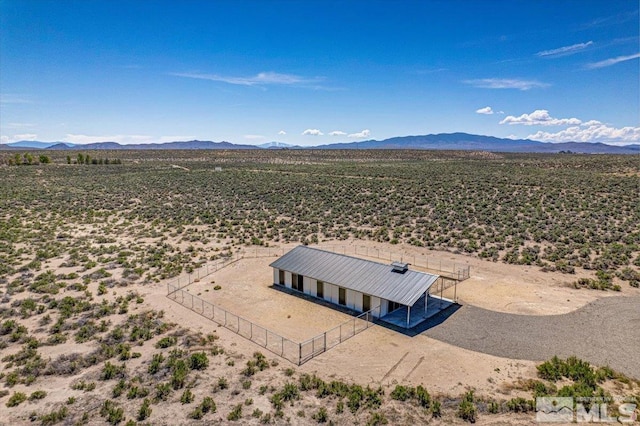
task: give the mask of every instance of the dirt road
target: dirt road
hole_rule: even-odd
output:
[[[640,297],[635,296],[603,298],[592,302],[577,310],[564,315],[536,316],[518,315],[492,311],[470,305],[466,305],[451,313],[447,319],[435,318],[425,325],[424,335],[470,350],[507,358],[538,361],[548,359],[555,355],[566,357],[574,355],[599,366],[609,365],[613,369],[640,380]]]

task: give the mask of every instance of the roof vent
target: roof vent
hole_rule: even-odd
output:
[[[398,261],[395,261],[391,263],[392,268],[392,272],[403,274],[407,272],[409,264]]]

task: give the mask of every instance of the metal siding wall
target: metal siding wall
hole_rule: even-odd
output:
[[[375,296],[371,296],[371,308],[374,309],[373,313],[375,314],[373,315],[378,315],[379,311],[380,310],[375,310],[381,303],[381,299]]]
[[[316,281],[308,277],[304,276],[303,279],[303,293],[311,295],[315,295],[315,290],[317,289],[313,289],[312,283],[312,281],[314,285]]]
[[[273,283],[275,284],[279,284],[279,269],[275,268],[273,268]]]
[[[333,303],[338,304],[338,287],[332,284],[329,284],[325,282],[325,299]]]
[[[380,298],[380,315],[381,317],[387,314],[388,304],[387,300]]]
[[[359,312],[362,312],[362,294],[363,293],[352,290],[347,289],[347,306]]]
[[[308,291],[305,291],[306,293],[311,295],[317,297],[317,280],[310,278],[305,277],[305,289],[306,289],[308,285]]]
[[[292,273],[288,271],[285,271],[285,283],[286,287],[291,288],[292,288],[292,284],[291,286],[292,280]]]

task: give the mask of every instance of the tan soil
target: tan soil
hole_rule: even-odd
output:
[[[374,326],[299,367],[268,352],[259,346],[165,297],[169,280],[154,284],[130,284],[126,287],[111,289],[105,297],[112,300],[114,290],[119,294],[137,290],[145,299],[141,305],[132,304],[130,313],[151,309],[165,311],[165,319],[193,331],[218,335],[226,353],[212,359],[212,364],[197,381],[207,385],[195,387],[196,401],[210,394],[211,385],[220,377],[228,377],[232,389],[239,390],[235,396],[229,393],[214,395],[219,413],[210,420],[226,424],[225,417],[234,405],[252,397],[254,403],[245,409],[244,423],[258,423],[248,416],[257,407],[267,413],[271,408],[267,395],[258,395],[257,390],[263,384],[278,386],[289,379],[282,372],[290,367],[299,372],[317,373],[323,380],[340,379],[373,386],[382,385],[388,393],[395,384],[422,384],[434,395],[459,395],[469,388],[475,388],[478,395],[505,399],[529,394],[513,390],[509,385],[518,379],[535,377],[535,362],[511,360],[464,349],[421,335],[410,337],[379,326]],[[405,245],[392,246],[363,241],[334,241],[318,244],[322,248],[332,249],[338,246],[358,246],[412,254],[424,254],[435,259],[471,265],[471,278],[458,285],[456,292],[459,302],[502,312],[532,315],[566,314],[600,297],[640,293],[626,285],[621,293],[580,290],[569,287],[577,276],[542,272],[538,268],[489,262],[468,256],[427,250]],[[350,317],[339,312],[272,289],[272,270],[268,266],[272,258],[242,260],[191,285],[190,292],[296,341],[303,340],[341,323]],[[29,387],[18,385],[10,390],[28,393],[43,388],[49,393],[45,400],[25,403],[11,409],[10,424],[30,424],[26,417],[31,411],[48,412],[71,396],[76,396],[81,403],[95,414],[101,400],[110,393],[114,383],[96,380],[102,366],[96,366],[71,377],[46,377]],[[252,378],[251,390],[242,390],[237,371],[255,351],[260,351],[279,364]],[[185,424],[187,420],[174,418],[175,403],[152,405],[154,424]],[[95,342],[78,346],[71,337],[68,343],[41,349],[43,356],[54,358],[60,353],[88,352],[95,347]],[[533,414],[516,415],[480,416],[479,424],[534,424]],[[319,402],[314,398],[304,401],[307,418],[290,418],[291,424],[310,424],[310,414],[319,407]],[[97,382],[96,390],[89,393],[70,389],[70,383],[80,379]],[[157,351],[153,346],[154,340],[131,350],[142,352],[144,360]],[[141,401],[124,399],[120,401],[134,413]],[[134,359],[126,362],[131,372],[147,366]],[[433,424],[465,423],[450,415]],[[400,414],[394,423],[406,424],[413,421],[405,414]],[[32,320],[22,321],[32,330],[38,327]],[[96,415],[89,424],[102,424],[102,419]],[[1,412],[8,396],[0,399]],[[0,351],[1,356],[13,352],[8,349]],[[215,284],[222,286],[221,290],[212,290]],[[296,245],[281,246],[285,251]],[[172,399],[179,398],[180,393],[173,393]],[[453,297],[451,288],[445,296]],[[232,360],[236,367],[228,365]]]

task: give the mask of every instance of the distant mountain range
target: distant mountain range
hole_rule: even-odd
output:
[[[433,134],[429,135],[396,137],[379,141],[373,140],[358,142],[329,144],[315,147],[319,149],[418,149],[441,150],[462,150],[506,152],[557,153],[563,151],[569,151],[577,153],[597,153],[640,154],[640,144],[620,146],[600,143],[573,142],[557,143],[548,143],[524,139],[511,139],[461,133],[452,133],[450,134]]]
[[[525,139],[509,139],[463,133],[452,133],[450,134],[433,134],[429,135],[396,137],[383,140],[370,140],[366,141],[337,143],[312,147],[301,147],[275,141],[256,146],[230,143],[225,141],[219,142],[192,140],[194,141],[122,145],[115,142],[100,142],[78,145],[62,142],[23,141],[0,145],[0,149],[12,149],[85,150],[119,150],[182,149],[186,150],[239,149],[406,149],[429,150],[469,150],[478,151],[511,152],[550,153],[566,152],[598,154],[640,154],[640,144],[619,146],[600,143],[570,142],[560,143],[547,143]]]

